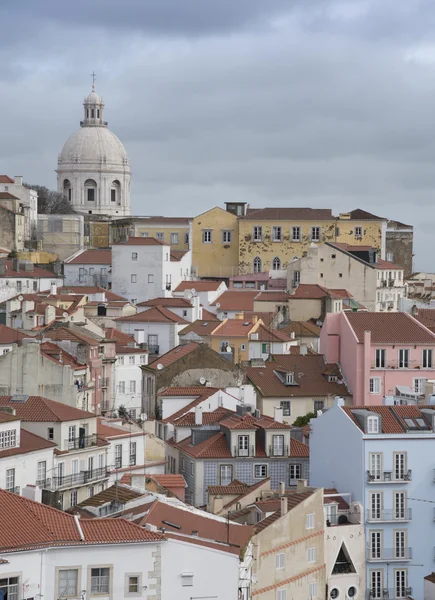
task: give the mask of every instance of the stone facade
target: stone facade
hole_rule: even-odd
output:
[[[408,225],[395,221],[388,221],[386,235],[386,258],[404,267],[404,275],[406,279],[413,271],[413,226]]]

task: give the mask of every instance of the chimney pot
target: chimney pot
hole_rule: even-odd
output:
[[[195,425],[201,425],[203,424],[203,420],[202,409],[201,407],[195,407]]]
[[[288,510],[288,499],[286,496],[282,496],[281,499],[281,516],[287,514]]]
[[[285,494],[285,482],[279,482],[279,494],[280,496],[284,496]]]

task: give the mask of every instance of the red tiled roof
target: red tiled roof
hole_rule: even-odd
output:
[[[210,306],[215,306],[219,305],[218,311],[253,311],[254,307],[254,299],[258,294],[258,290],[230,290],[223,292]]]
[[[2,324],[0,324],[0,344],[10,344],[14,343],[18,344],[24,339],[30,336],[27,336],[17,330]]]
[[[371,339],[372,343],[402,344],[435,344],[435,334],[429,331],[418,321],[406,313],[383,313],[361,312],[348,312],[345,316],[361,344],[363,341],[365,331],[371,331]]]
[[[212,390],[214,394],[220,388],[214,388],[202,386],[171,386],[173,387],[168,387],[158,393],[158,396],[183,397],[197,396],[201,396],[205,392]]]
[[[362,428],[353,412],[358,409],[377,413],[382,416],[381,421],[382,433],[389,434],[402,434],[407,432],[408,428],[404,420],[405,418],[414,419],[422,419],[426,422],[426,416],[421,411],[422,408],[429,408],[433,409],[433,406],[413,405],[395,405],[393,406],[355,406],[349,407],[343,406],[342,409],[361,430]],[[415,431],[419,431],[417,424]],[[428,427],[432,424],[428,423]]]
[[[303,337],[320,337],[321,328],[314,323],[310,321],[301,321],[299,322],[295,321],[279,330],[284,333],[294,333],[296,338]]]
[[[158,306],[167,307],[188,308],[192,308],[192,304],[189,300],[185,298],[169,297],[168,298],[162,297],[150,299],[139,303],[135,306],[144,307],[151,307]]]
[[[181,487],[188,487],[184,478],[181,474],[151,474],[148,476],[159,484],[166,488]]]
[[[323,355],[304,355],[291,354],[287,355],[273,355],[272,360],[266,361],[262,367],[247,367],[246,372],[247,378],[259,391],[263,397],[275,397],[280,398],[304,397],[346,396],[350,396],[350,392],[344,383],[330,382],[325,374],[336,374],[341,379],[341,375],[338,366],[325,364]],[[285,385],[276,372],[293,372],[296,385]],[[334,373],[330,372],[332,366]]]
[[[291,437],[290,442],[290,456],[294,458],[309,458],[309,446]]]
[[[216,393],[217,389],[213,388],[203,388],[203,392],[185,406],[164,419],[162,419],[162,423],[174,423],[178,418],[183,416],[209,397]]]
[[[300,284],[296,289],[294,293],[290,295],[290,299],[298,298],[309,299],[320,299],[328,296],[329,295],[326,289],[316,284]]]
[[[361,209],[354,209],[349,213],[351,217],[352,220],[380,220],[387,221],[388,219],[380,217]]]
[[[81,341],[93,346],[98,345],[99,341],[91,337],[89,331],[89,336],[81,331],[77,331],[77,329],[73,329],[69,326],[61,327],[57,327],[44,330],[44,337],[50,338],[52,340],[60,340]]]
[[[55,279],[60,278],[51,271],[47,270],[34,265],[32,271],[24,270],[20,265],[18,273],[13,267],[13,259],[8,259],[4,258],[3,262],[5,266],[5,272],[0,278],[20,278],[31,279],[38,278]]]
[[[165,367],[175,362],[181,358],[189,354],[198,348],[199,344],[194,342],[190,342],[190,343],[183,345],[178,346],[169,351],[165,354],[161,356],[151,363],[146,367],[154,370],[159,370],[158,365]]]
[[[181,330],[178,334],[183,336],[189,333],[194,333],[199,336],[208,336],[218,327],[221,322],[216,319],[211,320],[197,320],[191,323]]]
[[[117,242],[113,246],[124,245],[148,245],[146,246],[155,245],[170,245],[159,241],[152,237],[129,237],[127,241]]]
[[[220,485],[208,486],[207,492],[212,495],[237,495],[244,494],[248,490],[250,486],[236,479],[226,485]]]
[[[242,217],[238,217],[242,220],[263,220],[302,221],[300,220],[309,221],[336,220],[332,213],[331,209],[295,208],[297,207],[267,207],[258,209],[252,208],[248,209],[246,216]]]
[[[95,417],[93,413],[85,411],[39,396],[29,396],[26,402],[19,402],[11,401],[12,396],[0,396],[0,407],[9,406],[15,409],[17,418],[27,421],[50,422],[60,422],[84,419]]]
[[[5,191],[0,191],[0,199],[5,200],[18,200],[20,199],[10,193]]]
[[[9,456],[14,456],[27,453],[38,451],[49,448],[56,448],[56,443],[52,442],[26,430],[21,427],[20,434],[20,446],[7,449],[0,451],[0,458],[5,458]],[[4,422],[5,413],[0,413],[0,422]],[[10,420],[18,420],[18,416],[10,415],[13,418]]]
[[[336,494],[338,494],[337,489],[333,488],[325,488],[324,491],[324,504],[338,503],[338,510],[348,510],[349,506],[348,502],[341,496]],[[331,497],[325,497],[328,495],[334,495]]]
[[[81,253],[73,258],[66,259],[65,262],[67,264],[100,264],[111,265],[112,261],[112,252],[110,248],[105,249],[90,249],[82,251]]]
[[[56,362],[61,365],[69,365],[72,369],[77,370],[86,368],[86,365],[78,362],[72,355],[68,353],[57,345],[51,342],[45,341],[40,344],[40,349],[43,354]]]
[[[425,309],[419,308],[415,315],[413,315],[416,320],[429,329],[433,332],[435,332],[435,309]]]
[[[101,287],[97,286],[65,286],[57,288],[58,293],[64,295],[84,295],[88,296],[91,295],[104,293],[107,301],[125,301],[125,298],[116,294],[111,291]]]
[[[114,340],[118,343],[119,342],[122,346],[126,346],[129,344],[136,344],[135,339],[133,334],[129,334],[119,330],[120,329],[112,328],[106,328],[105,333],[105,337],[110,340]]]
[[[215,424],[222,421],[230,415],[235,413],[230,409],[219,407],[213,411],[209,412],[202,411],[202,425],[210,425]],[[171,421],[174,426],[181,427],[195,427],[195,412],[191,411],[184,414],[175,419],[171,418]],[[204,398],[200,398],[200,403]]]
[[[222,281],[218,280],[205,280],[201,281],[184,281],[180,282],[174,292],[184,292],[185,290],[189,290],[194,289],[198,292],[207,291],[217,291],[222,283]]]
[[[292,492],[286,494],[287,500],[288,510],[290,511],[302,502],[306,500],[313,492],[312,490],[300,493]],[[282,516],[280,508],[271,515],[257,524],[254,529],[255,533],[258,534]]]
[[[97,432],[98,436],[104,439],[107,438],[126,436],[126,437],[146,435],[146,432],[129,432],[128,430],[117,427],[113,425],[111,426],[110,422],[107,418],[99,417],[97,419]],[[119,422],[119,418],[117,421]]]
[[[251,414],[247,413],[242,417],[235,415],[228,418],[221,422],[221,425],[230,430],[255,430],[259,419],[254,418]]]
[[[161,216],[157,216],[154,215],[150,216],[145,216],[133,217],[134,221],[140,226],[145,226],[148,224],[167,224],[165,223],[174,224],[180,224],[189,225],[190,221],[192,221],[192,217],[181,217]]]
[[[187,255],[188,250],[172,250],[171,248],[170,255],[170,260],[173,261],[180,261],[183,257],[186,253]]]
[[[389,270],[387,269],[394,270],[404,270],[404,267],[400,265],[378,258],[377,262],[374,266],[378,269],[380,269]]]
[[[262,324],[256,331],[258,334],[258,342],[287,342],[292,341],[290,337],[285,331],[281,330],[277,330],[266,326]],[[257,340],[253,340],[251,337],[251,341],[257,341]]]
[[[255,302],[275,302],[286,303],[290,297],[288,293],[284,291],[260,291],[255,298]]]
[[[84,539],[82,541],[74,516],[48,506],[27,499],[0,489],[0,514],[9,516],[3,522],[0,531],[0,549],[2,553],[21,550],[57,546],[77,546],[91,544],[154,542],[165,540],[164,536],[135,525],[123,519],[82,519],[80,524]]]
[[[0,183],[3,184],[14,183],[14,179],[13,179],[6,175],[0,175]]]
[[[215,313],[213,313],[210,311],[204,308],[202,308],[202,318],[203,322],[204,320],[213,321],[211,320],[217,321],[219,320]]]
[[[227,444],[225,434],[221,432],[217,432],[216,434],[194,446],[191,445],[191,438],[189,437],[177,444],[172,440],[168,440],[168,444],[178,448],[180,450],[196,458],[233,458]]]
[[[154,306],[148,310],[140,312],[130,316],[120,317],[116,319],[117,322],[121,321],[138,323],[140,322],[167,323],[188,324],[189,322],[185,319],[162,306]]]
[[[248,336],[251,331],[255,326],[255,324],[251,322],[240,319],[227,319],[216,327],[211,334],[212,337],[222,337],[227,338],[236,337],[240,337],[244,338]]]

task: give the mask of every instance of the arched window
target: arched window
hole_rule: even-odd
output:
[[[100,111],[101,110],[97,109],[97,118],[100,118]]]
[[[280,270],[281,268],[281,261],[279,257],[274,257],[272,263],[272,270]]]
[[[89,109],[87,109],[86,112],[86,117],[89,118]]]
[[[257,257],[254,258],[253,263],[253,269],[254,273],[259,273],[261,272],[262,264],[261,258],[257,256]]]
[[[63,183],[63,194],[66,199],[68,199],[71,203],[72,195],[72,190],[70,181],[67,179],[65,179]]]
[[[87,201],[91,201],[92,202],[96,200],[96,197],[97,185],[94,179],[87,179],[84,184],[85,188],[85,197]]]
[[[95,110],[93,109],[91,109],[91,118],[94,118],[95,114]]]
[[[120,183],[118,180],[114,180],[111,185],[111,202],[115,202],[120,201],[120,192],[121,188]]]

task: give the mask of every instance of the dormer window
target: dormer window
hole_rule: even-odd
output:
[[[331,382],[337,382],[338,379],[336,375],[329,375],[328,377],[328,381]]]
[[[292,385],[295,383],[294,376],[294,372],[289,372],[285,373],[285,384],[288,385]]]
[[[367,433],[372,434],[380,433],[379,432],[379,418],[376,416],[369,416],[367,419]]]

